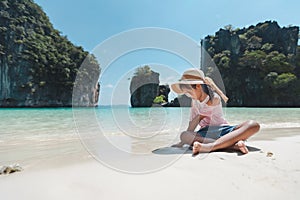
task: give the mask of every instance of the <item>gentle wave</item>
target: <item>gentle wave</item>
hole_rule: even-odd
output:
[[[287,122],[285,123],[277,123],[263,124],[265,123],[260,124],[261,128],[269,129],[270,128],[300,128],[300,123],[293,123]]]

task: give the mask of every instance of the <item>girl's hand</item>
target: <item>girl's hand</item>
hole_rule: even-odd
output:
[[[189,127],[188,125],[187,131],[195,131],[195,129],[199,123],[204,117],[205,116],[202,116],[199,114],[195,116],[193,120],[189,122]]]

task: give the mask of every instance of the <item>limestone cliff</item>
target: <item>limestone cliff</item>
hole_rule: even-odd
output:
[[[266,22],[245,28],[233,30],[231,26],[227,26],[225,29],[221,29],[212,36],[205,37],[202,41],[202,45],[210,55],[217,66],[223,78],[227,94],[230,99],[228,103],[229,106],[300,106],[300,63],[298,62],[300,54],[297,50],[299,27],[295,26],[285,27],[281,28],[276,21],[266,21]],[[210,66],[202,66],[207,73],[211,70]]]
[[[97,103],[99,88],[97,82],[100,71],[97,61],[80,47],[74,45],[64,36],[62,36],[58,30],[54,29],[48,18],[41,8],[31,0],[1,0],[0,3],[0,107],[47,107],[72,106],[72,92],[76,76],[79,72],[82,79],[90,80],[86,87],[79,88],[80,94],[87,97],[80,99],[76,102],[78,106],[85,105],[92,106]],[[93,66],[91,71],[88,73],[81,72],[79,69],[82,63],[88,57],[87,62]]]

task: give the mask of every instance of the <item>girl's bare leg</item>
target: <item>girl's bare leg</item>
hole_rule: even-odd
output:
[[[248,150],[245,145],[242,141],[246,140],[251,136],[257,132],[258,132],[260,127],[258,123],[253,121],[248,121],[241,124],[233,131],[219,138],[213,142],[209,143],[204,143],[200,141],[195,141],[193,147],[193,153],[195,154],[201,152],[209,152],[214,151],[220,149],[224,149],[229,147],[234,148],[239,148],[240,151],[244,153],[248,153]],[[236,143],[237,147],[233,147]]]
[[[235,144],[231,146],[226,148],[227,149],[231,149],[240,151],[245,154],[247,154],[249,151],[244,141],[242,140],[239,141],[235,143]],[[200,152],[201,150],[202,144],[199,142],[195,141],[193,144],[193,154],[196,154]]]
[[[199,143],[205,143],[203,144],[212,143],[216,141],[217,140],[210,138],[206,138],[202,137],[198,134],[194,132],[188,131],[183,131],[180,137],[181,141],[178,143],[171,146],[174,147],[182,147],[184,144],[193,145],[193,150],[194,148],[195,153],[200,151],[201,144]],[[228,149],[238,150],[245,154],[248,153],[248,150],[243,140],[239,140],[241,141],[238,141],[233,145],[226,148]],[[240,128],[244,123],[242,124],[237,126],[236,129]]]

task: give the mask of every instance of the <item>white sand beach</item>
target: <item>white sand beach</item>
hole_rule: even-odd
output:
[[[62,199],[78,200],[85,199],[165,199],[260,199],[298,199],[300,195],[300,162],[299,158],[300,152],[300,136],[280,137],[272,140],[258,136],[247,142],[247,145],[252,147],[248,155],[241,155],[235,152],[215,152],[208,154],[200,154],[193,158],[190,153],[185,154],[170,166],[156,172],[143,174],[131,174],[119,172],[109,168],[98,162],[86,154],[86,159],[82,159],[82,155],[78,156],[74,155],[49,162],[44,161],[13,174],[0,176],[0,187],[1,199],[13,200],[22,199],[36,200],[41,199],[45,200]],[[171,154],[163,154],[160,156],[175,156]],[[293,133],[300,132],[297,128]]]

